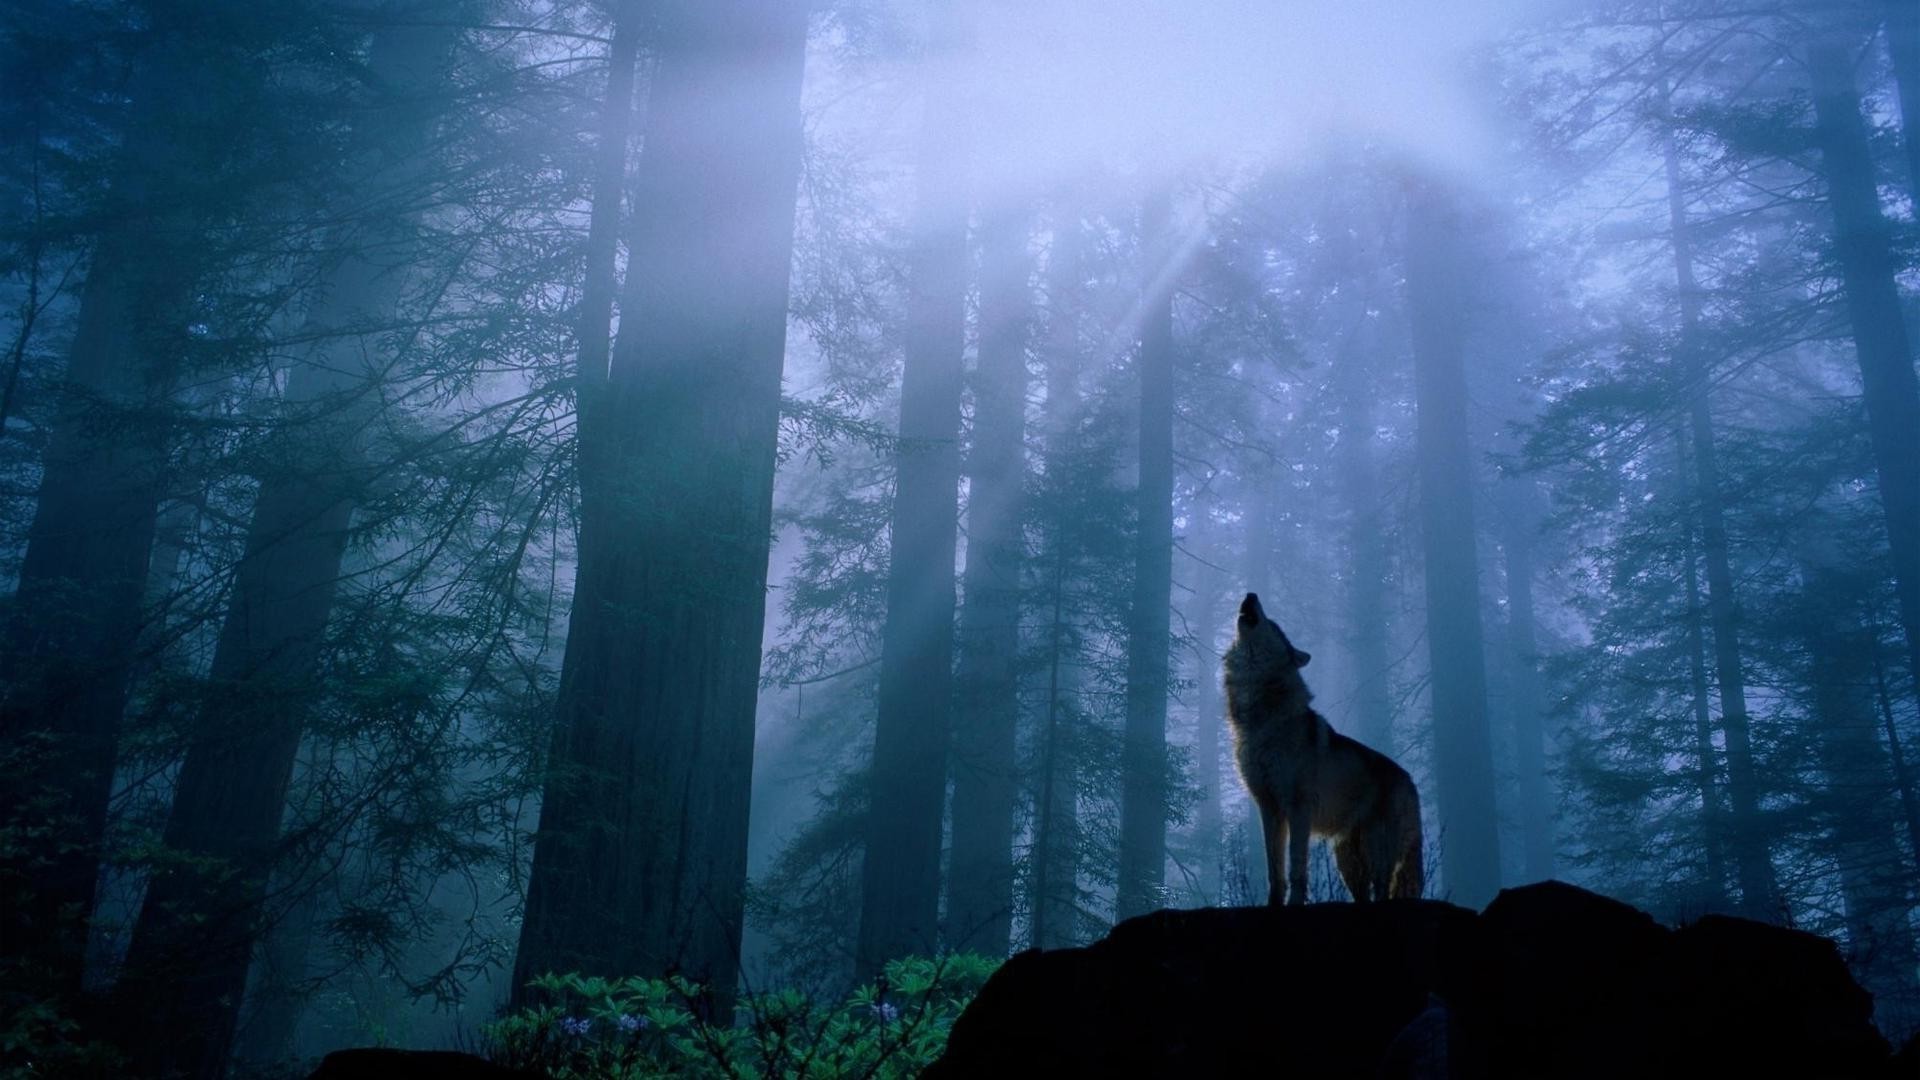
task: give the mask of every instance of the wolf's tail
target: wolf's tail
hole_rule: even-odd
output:
[[[1410,782],[1397,785],[1391,796],[1391,820],[1394,826],[1396,857],[1392,865],[1389,892],[1391,898],[1419,899],[1424,893],[1424,873],[1423,842],[1418,795]]]

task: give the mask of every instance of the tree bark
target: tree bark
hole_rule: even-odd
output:
[[[1701,802],[1701,847],[1706,886],[1702,900],[1706,911],[1727,910],[1724,811],[1718,764],[1719,755],[1714,746],[1706,665],[1704,610],[1697,565],[1698,557],[1692,515],[1684,512],[1681,523],[1684,535],[1685,630],[1687,639],[1690,701],[1694,730],[1697,781]],[[1691,487],[1686,477],[1690,467],[1686,450],[1687,436],[1684,429],[1675,433],[1678,456],[1678,479],[1683,493]]]
[[[1432,184],[1412,183],[1406,245],[1406,281],[1413,342],[1417,408],[1416,429],[1434,740],[1433,756],[1442,839],[1442,873],[1452,900],[1476,908],[1491,900],[1501,883],[1475,527],[1473,460],[1469,444],[1462,312],[1464,263],[1457,206]]]
[[[1734,860],[1743,914],[1762,919],[1778,916],[1778,885],[1760,814],[1760,794],[1753,755],[1739,635],[1740,616],[1733,585],[1710,400],[1710,379],[1700,338],[1700,290],[1693,271],[1691,236],[1685,212],[1685,192],[1670,124],[1661,128],[1670,220],[1670,235],[1679,301],[1680,331],[1676,349],[1684,381],[1689,390],[1688,419],[1702,550],[1706,571],[1708,614],[1712,630],[1715,679],[1720,690],[1722,731],[1726,742],[1727,788],[1732,807],[1726,837]]]
[[[968,533],[957,679],[958,689],[953,762],[952,854],[948,878],[948,945],[1001,957],[1011,948],[1014,825],[1016,802],[1016,730],[1019,712],[1020,589],[1024,556],[1026,341],[1031,308],[1026,218],[1004,211],[990,214],[982,227],[978,362],[974,383],[974,419],[969,465]]]
[[[808,11],[798,0],[708,0],[659,9],[646,145],[636,176],[629,291],[643,302],[626,311],[598,407],[581,416],[583,506],[574,597],[552,747],[515,972],[516,1000],[525,1000],[525,981],[546,970],[615,975],[679,974],[709,983],[719,1005],[731,1000],[738,969],[746,869],[748,807],[801,130],[799,103]]]
[[[1166,856],[1167,774],[1166,735],[1170,640],[1170,605],[1173,540],[1173,475],[1174,351],[1172,305],[1178,254],[1173,240],[1169,195],[1163,189],[1149,196],[1141,215],[1146,278],[1138,364],[1139,382],[1138,477],[1133,587],[1128,639],[1119,866],[1116,896],[1116,917],[1123,919],[1162,907]]]
[[[1373,387],[1364,358],[1368,354],[1361,338],[1365,322],[1349,338],[1360,348],[1343,348],[1336,377],[1340,403],[1339,484],[1347,505],[1347,547],[1350,560],[1346,593],[1348,645],[1353,659],[1353,712],[1360,741],[1384,753],[1393,754],[1387,602],[1388,557],[1386,524],[1379,496],[1374,451]]]
[[[1920,394],[1896,276],[1900,268],[1890,248],[1888,225],[1879,206],[1874,166],[1846,51],[1833,41],[1821,41],[1808,50],[1817,120],[1815,134],[1821,154],[1834,226],[1834,247],[1861,374],[1864,398],[1910,671],[1920,681]]]
[[[166,95],[193,96],[206,88],[179,55],[196,32],[191,15],[157,19],[133,76],[128,127],[79,304],[62,392],[44,451],[39,497],[0,647],[0,769],[0,830],[14,838],[0,871],[0,973],[59,995],[79,991],[114,769],[116,735],[130,683],[171,433],[170,399],[183,361],[187,306],[206,256],[198,212],[186,205],[199,162],[171,140],[177,120]]]
[[[963,174],[965,109],[950,78],[931,79],[926,89],[912,255],[909,272],[900,422],[885,623],[883,627],[870,804],[862,878],[862,910],[856,952],[856,978],[871,979],[892,958],[937,950],[941,847],[953,689],[956,537],[959,470],[958,440],[965,330],[967,207]],[[936,61],[952,59],[961,44],[957,0],[938,6],[929,47]]]
[[[1893,69],[1901,117],[1901,138],[1907,174],[1909,199],[1920,205],[1920,7],[1909,0],[1881,0],[1886,14],[1884,24],[1889,56]]]
[[[1521,818],[1524,879],[1529,882],[1550,880],[1555,874],[1554,803],[1547,768],[1544,728],[1544,697],[1541,686],[1533,593],[1533,549],[1538,520],[1535,510],[1536,493],[1531,481],[1509,481],[1509,496],[1502,521],[1507,597],[1507,658],[1512,672],[1510,702]]]
[[[1073,655],[1074,643],[1066,621],[1072,563],[1068,534],[1072,525],[1052,506],[1045,521],[1047,593],[1046,692],[1037,771],[1034,836],[1030,856],[1030,946],[1047,949],[1075,944],[1078,936],[1078,862],[1080,839],[1078,815],[1078,696],[1080,670]],[[1080,220],[1076,206],[1056,207],[1047,272],[1048,316],[1046,360],[1045,464],[1051,484],[1064,483],[1077,438],[1079,400],[1077,379],[1080,359],[1079,317],[1081,300]]]
[[[409,265],[408,221],[379,227],[400,237],[343,232],[307,329],[327,341],[289,375],[285,443],[274,456],[282,467],[263,477],[209,672],[211,692],[197,717],[163,834],[167,849],[183,861],[155,872],[147,886],[116,995],[134,1021],[127,1044],[136,1063],[152,1074],[224,1077],[254,945],[263,929],[261,907],[303,727],[305,704],[317,694],[321,650],[364,467],[364,438],[377,401],[378,365],[361,360],[379,351],[366,337],[390,317]],[[370,45],[369,74],[388,116],[368,139],[373,146],[361,185],[404,186],[420,173],[413,150],[431,123],[420,98],[437,80],[454,38],[447,26],[383,27]]]
[[[1219,904],[1224,853],[1221,796],[1223,716],[1218,692],[1221,657],[1216,648],[1218,601],[1222,583],[1212,566],[1195,562],[1194,593],[1189,619],[1193,636],[1195,733],[1193,760],[1198,797],[1193,826],[1193,850],[1198,854],[1197,881],[1199,906],[1213,906]],[[1194,535],[1208,533],[1206,502],[1200,502],[1191,510]],[[1196,546],[1203,552],[1212,550],[1204,541]]]
[[[1896,835],[1893,818],[1880,811],[1896,793],[1891,763],[1877,736],[1873,704],[1868,694],[1870,659],[1878,646],[1865,615],[1871,606],[1858,575],[1842,567],[1837,553],[1820,544],[1802,553],[1808,679],[1817,756],[1833,800],[1831,837],[1840,874],[1849,950],[1863,969],[1863,983],[1875,994],[1876,1016],[1887,1031],[1906,1031],[1920,1002],[1920,983],[1916,983],[1916,945],[1909,917],[1912,905],[1907,887],[1913,876]]]

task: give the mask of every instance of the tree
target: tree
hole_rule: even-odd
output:
[[[1774,871],[1759,818],[1760,800],[1754,764],[1739,635],[1740,618],[1734,591],[1709,390],[1710,383],[1700,326],[1700,288],[1694,276],[1692,239],[1686,211],[1686,196],[1672,132],[1668,126],[1661,134],[1670,228],[1670,242],[1678,294],[1679,326],[1676,345],[1682,384],[1688,388],[1688,433],[1702,553],[1706,569],[1706,600],[1712,632],[1714,671],[1721,701],[1721,729],[1726,740],[1727,788],[1732,813],[1729,832],[1743,911],[1755,917],[1766,918],[1777,912],[1779,900]]]
[[[175,790],[163,839],[179,865],[155,873],[145,894],[118,993],[138,1022],[129,1025],[128,1044],[145,1070],[213,1077],[224,1075],[253,947],[262,927],[260,909],[303,728],[304,705],[316,697],[321,649],[356,502],[367,474],[363,460],[383,377],[378,347],[366,333],[391,321],[413,253],[410,214],[338,228],[306,330],[322,342],[290,373],[276,469],[263,477],[211,666],[212,690],[199,714]],[[433,95],[453,38],[447,22],[381,28],[369,47],[367,78],[380,96],[362,140],[359,195],[383,188],[402,206],[422,169],[418,149],[431,126]]]
[[[215,242],[213,225],[246,220],[247,201],[304,140],[286,135],[285,94],[263,82],[261,60],[297,60],[320,36],[302,4],[257,21],[226,4],[159,7],[125,37],[130,78],[119,147],[108,165],[108,194],[99,210],[58,409],[47,438],[35,512],[0,650],[6,693],[0,704],[0,732],[9,748],[0,825],[15,837],[1,872],[7,897],[0,920],[0,953],[19,976],[63,994],[78,990],[107,819],[119,724],[127,700],[158,511],[167,488],[179,383],[209,351],[195,341],[196,288],[230,256],[237,241]]]
[[[1896,279],[1900,267],[1891,250],[1887,224],[1879,206],[1875,168],[1844,43],[1826,38],[1809,47],[1807,61],[1812,77],[1816,121],[1813,138],[1820,152],[1833,222],[1833,256],[1839,268],[1859,369],[1889,543],[1910,672],[1920,681],[1920,388]]]
[[[1042,490],[1045,496],[1041,554],[1044,694],[1036,752],[1033,837],[1029,857],[1030,945],[1039,949],[1074,944],[1079,933],[1078,874],[1080,839],[1078,761],[1083,742],[1077,697],[1081,676],[1075,629],[1067,622],[1072,613],[1072,575],[1078,567],[1073,526],[1061,496],[1073,482],[1073,471],[1084,455],[1079,380],[1084,271],[1081,265],[1082,223],[1078,205],[1064,198],[1054,207],[1047,271],[1045,365],[1045,399]]]
[[[642,302],[626,311],[606,379],[582,372],[579,464],[582,492],[578,565],[558,711],[515,971],[516,992],[533,976],[552,969],[623,975],[678,970],[730,995],[737,969],[742,921],[748,801],[797,175],[801,142],[798,102],[806,39],[806,7],[791,0],[731,0],[671,6],[657,12],[647,140],[635,179],[628,291]]]
[[[1528,882],[1554,878],[1554,816],[1545,751],[1544,716],[1536,626],[1533,555],[1539,523],[1532,481],[1516,480],[1508,483],[1501,519],[1507,606],[1507,660],[1512,673],[1509,693],[1523,843],[1523,872]]]
[[[1017,796],[1016,733],[1019,711],[1021,583],[1026,554],[1022,509],[1026,483],[1025,420],[1028,379],[1026,350],[1031,303],[1027,218],[1008,207],[984,207],[980,246],[979,344],[968,473],[967,542],[960,629],[953,759],[952,853],[947,886],[948,947],[1003,956],[1010,947],[1013,904],[1013,845]]]
[[[1500,867],[1474,518],[1474,484],[1468,430],[1462,313],[1464,264],[1457,203],[1437,182],[1410,183],[1406,247],[1406,288],[1415,362],[1420,501],[1436,776],[1444,881],[1453,901],[1478,908],[1499,889]]]
[[[941,850],[953,690],[956,538],[959,471],[958,445],[965,331],[967,207],[963,153],[958,148],[968,119],[951,77],[930,79],[925,100],[909,288],[886,618],[883,635],[856,976],[870,979],[892,959],[937,948]],[[956,3],[937,8],[929,53],[950,64],[966,39]]]
[[[1139,418],[1136,523],[1131,610],[1128,632],[1126,712],[1123,746],[1122,811],[1116,915],[1122,919],[1162,907],[1168,809],[1166,731],[1169,688],[1170,615],[1173,536],[1173,484],[1174,348],[1172,302],[1181,257],[1174,237],[1169,193],[1163,188],[1150,195],[1141,212],[1144,288],[1137,369]]]

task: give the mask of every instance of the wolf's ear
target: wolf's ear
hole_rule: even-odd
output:
[[[1305,651],[1294,648],[1293,653],[1294,662],[1297,668],[1304,668],[1311,661],[1311,654]]]

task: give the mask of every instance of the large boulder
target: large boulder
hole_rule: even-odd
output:
[[[1890,1048],[1871,1023],[1872,999],[1851,978],[1831,941],[1742,919],[1711,917],[1673,931],[1624,904],[1558,882],[1504,891],[1483,913],[1435,901],[1160,912],[1126,921],[1088,948],[1019,953],[998,971],[954,1026],[946,1053],[929,1077],[1015,1075],[1381,1077],[1875,1077],[1896,1075]]]

